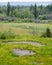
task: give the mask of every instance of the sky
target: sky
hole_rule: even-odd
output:
[[[0,2],[52,2],[52,0],[0,0]]]

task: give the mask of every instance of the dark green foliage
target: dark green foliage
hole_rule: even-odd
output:
[[[3,33],[0,34],[0,39],[6,39],[6,33],[5,32]]]
[[[46,20],[47,18],[48,17],[44,15],[42,16],[37,17],[41,20]]]
[[[10,4],[8,1],[7,8],[7,16],[11,15],[10,14],[10,7],[11,9]]]
[[[33,10],[34,8],[33,12],[34,18],[37,19],[38,15],[37,6],[36,3],[34,7]]]
[[[30,10],[32,10],[33,6],[32,4],[30,7]]]
[[[41,37],[52,37],[52,36],[51,32],[49,28],[47,28],[46,31]]]
[[[11,6],[11,14],[10,14],[13,18],[14,15],[13,14],[15,9],[14,6]]]
[[[47,9],[50,11],[52,11],[52,3],[51,5],[47,5]]]
[[[49,28],[48,29],[47,27],[46,32],[47,37],[51,37],[51,32]]]
[[[38,19],[45,20],[46,19],[47,20],[52,19],[52,4],[45,6],[41,5],[37,6],[35,2],[35,5],[33,6],[34,5],[28,6],[18,6],[20,5],[16,6],[11,6],[9,2],[8,1],[7,7],[5,6],[0,6],[0,17],[3,16],[5,17],[6,15],[9,16],[23,19],[26,18],[35,19],[33,18],[37,19],[40,18]],[[38,16],[39,16],[39,17],[38,18]],[[10,21],[10,20],[9,19],[9,21]]]
[[[43,15],[43,11],[44,9],[43,5],[40,5],[38,8],[39,12],[38,10],[39,15]]]

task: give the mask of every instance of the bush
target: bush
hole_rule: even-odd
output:
[[[44,15],[42,16],[37,17],[41,20],[46,20],[48,18]]]
[[[10,30],[6,32],[1,33],[3,32],[0,32],[0,39],[6,39],[15,38],[17,36]]]
[[[51,37],[51,32],[49,28],[47,28],[46,32],[46,36],[49,37]]]
[[[0,39],[6,39],[6,33],[5,32],[3,33],[0,32],[1,34],[0,35]]]
[[[15,36],[16,36],[14,32],[10,31],[12,30],[10,28],[9,31],[7,33],[7,38],[15,38]]]
[[[51,32],[49,28],[47,28],[45,33],[43,33],[41,37],[52,37],[52,36]]]

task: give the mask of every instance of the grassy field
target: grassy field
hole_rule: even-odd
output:
[[[45,32],[46,28],[50,28],[52,33],[52,24],[41,24],[29,23],[0,23],[0,30],[1,32],[6,31],[10,29],[15,33],[18,35],[32,35],[33,34],[33,30],[34,30],[34,34],[40,35],[41,34]]]
[[[37,34],[40,35],[44,32],[45,32],[45,31],[48,26],[51,30],[52,32],[52,24],[39,24],[35,25],[37,24],[27,23],[0,23],[0,30],[1,32],[8,31],[10,28],[15,34],[16,32],[17,36],[15,39],[11,39],[1,40],[0,38],[0,65],[52,65],[52,38],[42,38],[38,36],[32,36],[33,26],[34,28],[35,32],[36,30],[35,30],[37,25],[37,27]],[[26,50],[24,49],[29,50],[31,50],[37,54],[32,55],[28,56],[30,55],[20,56],[16,55],[13,53],[13,49],[16,49],[14,48],[19,49]],[[28,44],[18,44],[20,43],[17,44],[13,43],[15,44],[11,44],[8,43],[10,40],[10,43],[14,42],[13,41],[15,42],[18,41],[16,42],[21,41],[26,41],[39,42],[39,43],[45,45],[43,46],[34,46],[30,44],[26,43]]]

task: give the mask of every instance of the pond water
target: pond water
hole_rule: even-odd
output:
[[[10,44],[18,44],[16,43],[23,44],[30,44],[34,46],[46,46],[42,44],[37,42],[28,42],[22,41],[20,42],[7,42]]]
[[[16,55],[22,56],[27,55],[34,55],[36,53],[30,50],[23,50],[17,49],[13,49],[13,53]]]

